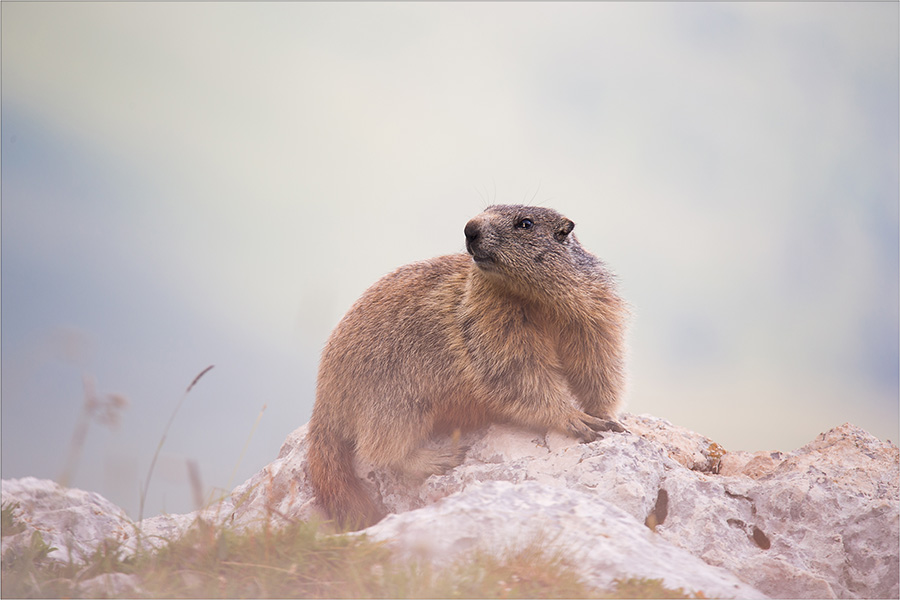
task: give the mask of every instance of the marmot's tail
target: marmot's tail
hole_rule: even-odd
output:
[[[353,461],[354,454],[352,444],[311,423],[308,440],[309,442],[307,460],[308,476],[319,503],[341,528],[347,530],[356,530],[364,528],[377,522],[384,516],[384,512],[376,504],[365,488],[362,481],[356,476]]]

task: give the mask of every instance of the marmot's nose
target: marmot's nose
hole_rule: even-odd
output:
[[[468,244],[475,241],[479,238],[480,234],[480,227],[478,222],[474,219],[469,221],[466,225],[464,229],[464,233]]]

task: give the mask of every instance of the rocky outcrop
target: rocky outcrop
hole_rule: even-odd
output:
[[[35,531],[41,534],[44,542],[55,549],[49,553],[49,557],[65,562],[76,562],[83,561],[90,557],[105,540],[122,541],[133,535],[135,527],[124,511],[97,493],[62,487],[54,481],[26,477],[21,479],[2,480],[2,505],[18,504],[15,514],[17,521],[24,525],[24,529],[12,535],[3,532],[1,553],[5,556],[8,551],[29,544]]]
[[[536,539],[565,553],[588,583],[605,588],[616,578],[635,577],[662,578],[667,586],[703,592],[707,597],[891,598],[900,596],[900,509],[898,449],[849,424],[831,430],[794,452],[729,453],[707,438],[654,417],[625,415],[622,420],[630,433],[609,435],[588,445],[557,434],[538,434],[500,425],[464,436],[459,442],[470,446],[464,464],[448,473],[419,483],[359,464],[358,471],[392,514],[365,532],[372,538],[384,540],[398,555],[445,562],[479,548],[496,553]],[[140,543],[158,544],[181,534],[198,518],[243,527],[321,517],[305,477],[305,426],[289,435],[277,459],[218,503],[201,513],[157,516],[142,522]],[[47,543],[60,548],[58,558],[88,555],[104,537],[112,537],[132,549],[138,544],[135,527],[118,509],[95,494],[61,489],[49,482],[27,479],[3,482],[3,502],[16,501],[30,528],[40,530]],[[4,552],[13,543],[4,538]]]
[[[535,543],[562,552],[568,562],[576,567],[585,583],[600,589],[611,589],[616,578],[662,578],[666,587],[702,591],[707,597],[728,598],[765,598],[764,594],[743,582],[726,570],[709,565],[689,552],[670,543],[624,511],[586,491],[529,481],[516,484],[506,481],[488,481],[471,485],[463,492],[454,494],[441,501],[412,512],[392,515],[365,531],[372,539],[383,541],[399,555],[408,560],[426,560],[443,566],[470,555],[478,548],[499,555]]]

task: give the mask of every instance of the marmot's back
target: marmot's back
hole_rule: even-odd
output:
[[[506,421],[542,429],[555,428],[591,442],[601,430],[622,430],[612,419],[620,403],[624,380],[623,369],[625,306],[614,292],[612,279],[600,261],[583,249],[571,233],[575,223],[547,208],[495,205],[470,221],[464,230],[468,255],[446,256],[408,265],[388,275],[367,290],[333,332],[323,353],[310,431],[309,474],[320,504],[343,525],[357,527],[369,524],[384,514],[353,473],[353,457],[357,455],[376,465],[393,467],[420,477],[441,472],[460,463],[464,449],[428,450],[422,445],[434,432],[478,426],[487,422]]]

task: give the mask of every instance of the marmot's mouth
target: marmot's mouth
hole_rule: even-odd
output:
[[[484,250],[481,245],[471,239],[467,239],[466,246],[466,250],[472,257],[474,262],[481,268],[488,268],[496,262],[492,253]]]
[[[472,252],[471,254],[473,259],[475,263],[481,266],[492,264],[496,261],[491,255],[482,253],[476,253]]]

